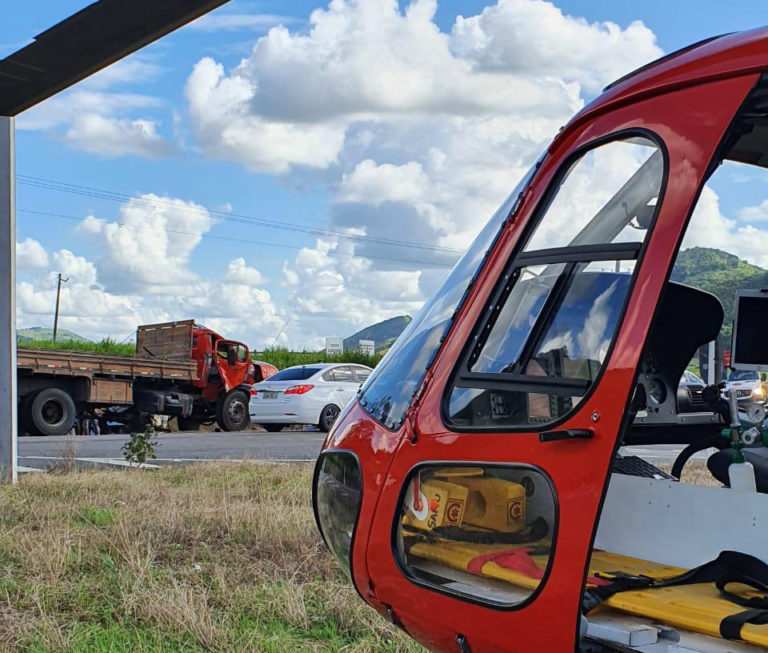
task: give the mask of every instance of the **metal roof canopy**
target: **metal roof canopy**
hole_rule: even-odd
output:
[[[35,37],[34,42],[0,61],[0,480],[16,481],[17,470],[17,434],[15,268],[15,179],[14,116],[191,21],[224,4],[229,0],[99,0]]]
[[[228,1],[224,0],[99,0],[35,37],[34,42],[0,61],[0,115],[14,116],[75,83]]]

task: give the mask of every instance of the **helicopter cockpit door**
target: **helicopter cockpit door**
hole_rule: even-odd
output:
[[[431,649],[464,651],[572,651],[584,633],[579,604],[585,584],[588,559],[618,437],[628,422],[628,407],[640,354],[693,204],[726,127],[757,78],[751,75],[685,87],[591,114],[588,108],[555,142],[517,216],[505,229],[468,296],[408,415],[401,440],[379,498],[368,541],[367,570],[377,601],[388,608],[393,620]]]

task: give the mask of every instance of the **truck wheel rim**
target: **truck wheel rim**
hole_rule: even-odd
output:
[[[41,415],[46,424],[53,426],[60,424],[63,420],[65,411],[61,403],[52,399],[44,403],[41,409]]]
[[[231,402],[229,406],[228,411],[229,416],[238,421],[242,418],[245,412],[245,404],[238,400],[236,400]]]

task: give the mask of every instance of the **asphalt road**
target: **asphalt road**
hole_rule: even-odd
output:
[[[248,431],[244,432],[186,433],[163,433],[158,435],[156,449],[157,459],[150,462],[155,465],[178,464],[217,460],[277,460],[288,461],[315,460],[325,437],[325,433],[314,431],[287,431],[276,433]],[[117,466],[125,464],[120,448],[129,436],[123,435],[104,435],[100,436],[19,437],[19,466],[30,468],[45,469],[63,458],[75,458],[80,466],[103,464]]]
[[[180,464],[218,460],[233,460],[312,461],[316,458],[326,434],[316,431],[287,431],[276,433],[247,431],[245,432],[167,433],[158,435],[156,449],[157,459],[151,461],[151,465]],[[126,465],[120,449],[127,439],[126,435],[94,436],[19,437],[19,464],[22,468],[45,469],[60,462],[62,458],[74,458],[79,466],[83,467],[104,465],[117,467]],[[652,447],[628,447],[621,450],[624,455],[637,455],[655,464],[672,463],[682,447],[673,445],[664,445]],[[695,458],[706,458],[709,452],[700,452]]]

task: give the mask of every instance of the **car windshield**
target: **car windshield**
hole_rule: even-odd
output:
[[[702,386],[706,385],[702,379],[695,374],[687,370],[684,374],[681,380],[681,383],[695,384],[702,385]]]
[[[729,381],[755,381],[759,379],[757,371],[749,370],[733,370],[729,379]]]
[[[269,382],[278,381],[295,381],[308,379],[324,369],[323,368],[313,367],[295,367],[285,369],[272,376],[268,379]]]

